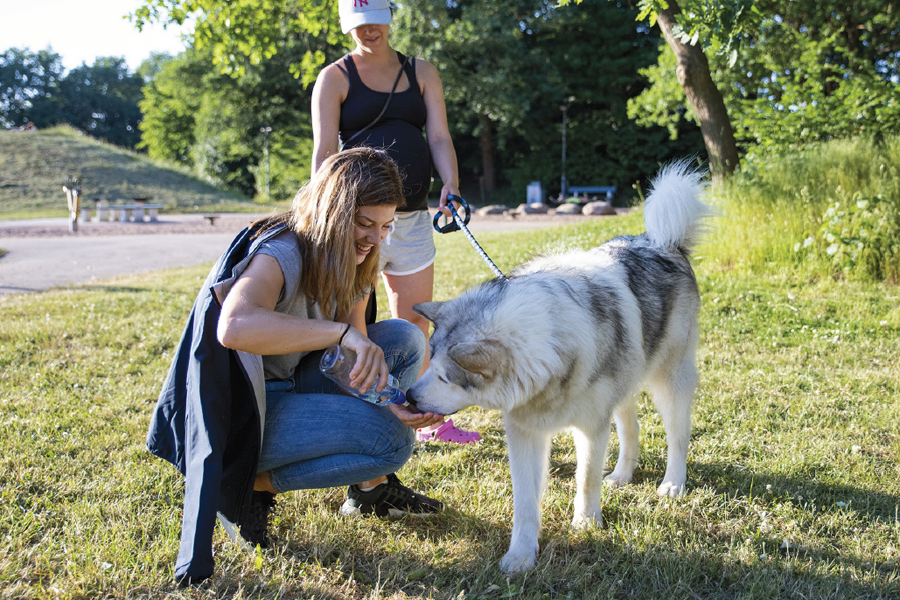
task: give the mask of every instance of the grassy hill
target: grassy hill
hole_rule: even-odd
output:
[[[265,211],[268,207],[251,201],[237,193],[225,191],[201,180],[175,165],[153,161],[144,155],[101,142],[67,126],[32,132],[15,132],[0,130],[0,218],[14,218],[66,216],[66,203],[62,187],[67,175],[81,177],[83,197],[104,196],[113,199],[147,197],[164,206],[163,212],[177,213],[192,210],[194,206],[221,212]]]

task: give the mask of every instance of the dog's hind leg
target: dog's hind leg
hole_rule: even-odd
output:
[[[513,574],[526,570],[534,565],[539,548],[538,540],[541,524],[541,502],[548,475],[551,438],[548,433],[518,426],[509,417],[505,421],[513,493],[514,515],[510,546],[508,551],[501,560],[500,567],[506,574]]]
[[[686,461],[691,430],[691,414],[693,398],[698,382],[698,377],[693,351],[689,351],[670,373],[659,373],[649,384],[655,406],[661,415],[666,432],[668,450],[666,472],[662,482],[657,491],[660,495],[675,497],[682,493],[686,479]]]
[[[573,527],[582,528],[592,525],[602,525],[602,505],[603,471],[610,432],[609,417],[602,422],[588,425],[580,425],[572,430],[577,456],[576,482],[577,488],[574,506]]]
[[[605,479],[605,483],[612,487],[621,487],[632,482],[634,470],[638,462],[639,456],[639,424],[637,412],[637,401],[639,392],[617,407],[614,414],[616,429],[619,440],[619,453],[615,468]]]

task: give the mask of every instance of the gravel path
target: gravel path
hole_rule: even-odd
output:
[[[8,252],[0,258],[0,295],[41,291],[54,287],[179,266],[191,266],[216,260],[237,232],[262,215],[244,214],[222,214],[212,225],[199,214],[163,215],[157,223],[79,223],[78,233],[69,233],[67,219],[43,219],[23,221],[0,221],[0,247]],[[550,214],[546,215],[473,215],[468,229],[473,232],[525,230],[562,224],[582,222],[595,217]]]

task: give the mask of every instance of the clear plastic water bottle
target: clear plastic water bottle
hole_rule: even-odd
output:
[[[343,390],[349,394],[362,400],[381,406],[391,403],[405,404],[407,400],[404,392],[399,389],[399,382],[389,373],[387,383],[380,393],[375,391],[379,380],[377,375],[375,382],[367,392],[363,393],[351,387],[350,380],[350,373],[357,359],[356,353],[348,348],[338,345],[333,345],[325,350],[320,361],[320,370],[327,377],[336,383]]]

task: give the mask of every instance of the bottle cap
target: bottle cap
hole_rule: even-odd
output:
[[[320,360],[320,369],[323,371],[330,371],[335,365],[341,357],[340,352],[340,345],[333,345],[325,350]]]

